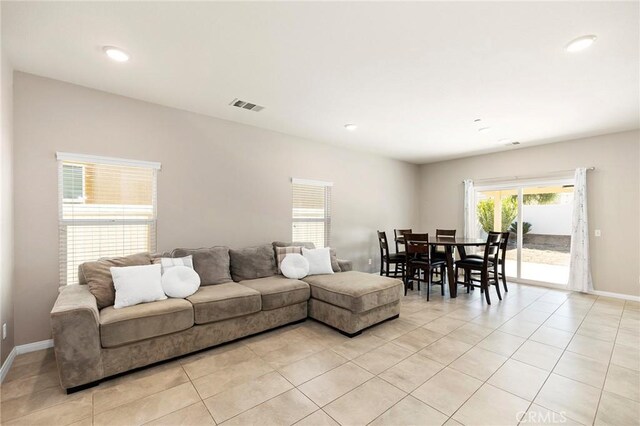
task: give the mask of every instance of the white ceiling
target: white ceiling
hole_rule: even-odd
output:
[[[639,2],[541,2],[317,3],[43,2],[2,2],[2,43],[16,69],[143,100],[418,163],[508,149],[500,138],[521,141],[523,146],[639,128],[640,107]],[[568,41],[585,34],[597,34],[597,42],[587,51],[570,54],[563,50]],[[103,45],[121,46],[133,56],[128,64],[110,62],[100,51]],[[266,106],[260,113],[231,108],[228,103],[236,97]],[[476,117],[493,130],[485,135],[477,132]],[[356,122],[359,130],[349,133],[342,125]]]

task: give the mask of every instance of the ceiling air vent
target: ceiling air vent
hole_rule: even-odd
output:
[[[232,106],[252,111],[258,112],[264,109],[264,107],[253,103],[240,100],[236,98],[228,105]]]

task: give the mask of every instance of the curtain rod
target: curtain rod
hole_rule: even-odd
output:
[[[566,170],[562,170],[544,173],[545,174],[537,174],[514,176],[502,177],[482,179],[474,180],[474,182],[483,182],[509,180],[514,180],[533,179],[541,177],[553,176],[556,175],[575,171],[575,169],[568,169]],[[596,169],[592,166],[585,169],[591,171]]]

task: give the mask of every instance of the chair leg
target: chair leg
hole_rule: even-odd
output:
[[[408,287],[409,283],[408,276],[405,274],[403,277],[403,282],[404,282],[406,287]]]
[[[427,300],[428,302],[430,299],[431,281],[431,270],[430,268],[426,270],[424,270],[424,275],[426,280]]]
[[[500,285],[498,269],[498,264],[494,265],[494,280],[499,300],[502,300],[500,289]],[[491,285],[489,280],[489,287]]]
[[[467,293],[469,293],[471,288],[470,283],[471,285],[470,274],[470,270],[466,268],[464,270],[465,278],[465,282]]]
[[[484,272],[481,275],[481,289],[484,290],[485,298],[488,304],[490,305],[491,303],[488,286],[489,280],[488,273]]]
[[[501,273],[502,281],[505,292],[508,292],[508,289],[506,280],[505,265],[506,262],[503,262],[501,266],[502,274]]]

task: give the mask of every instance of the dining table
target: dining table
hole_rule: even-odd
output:
[[[428,242],[420,241],[421,244],[427,244],[433,247],[443,247],[445,253],[447,272],[447,276],[449,288],[449,293],[451,298],[457,298],[457,283],[454,274],[454,265],[453,250],[456,246],[461,253],[465,253],[465,247],[475,247],[484,246],[486,243],[486,239],[457,237],[441,236],[437,237],[429,238]],[[405,244],[405,239],[402,235],[396,238],[397,243]]]

